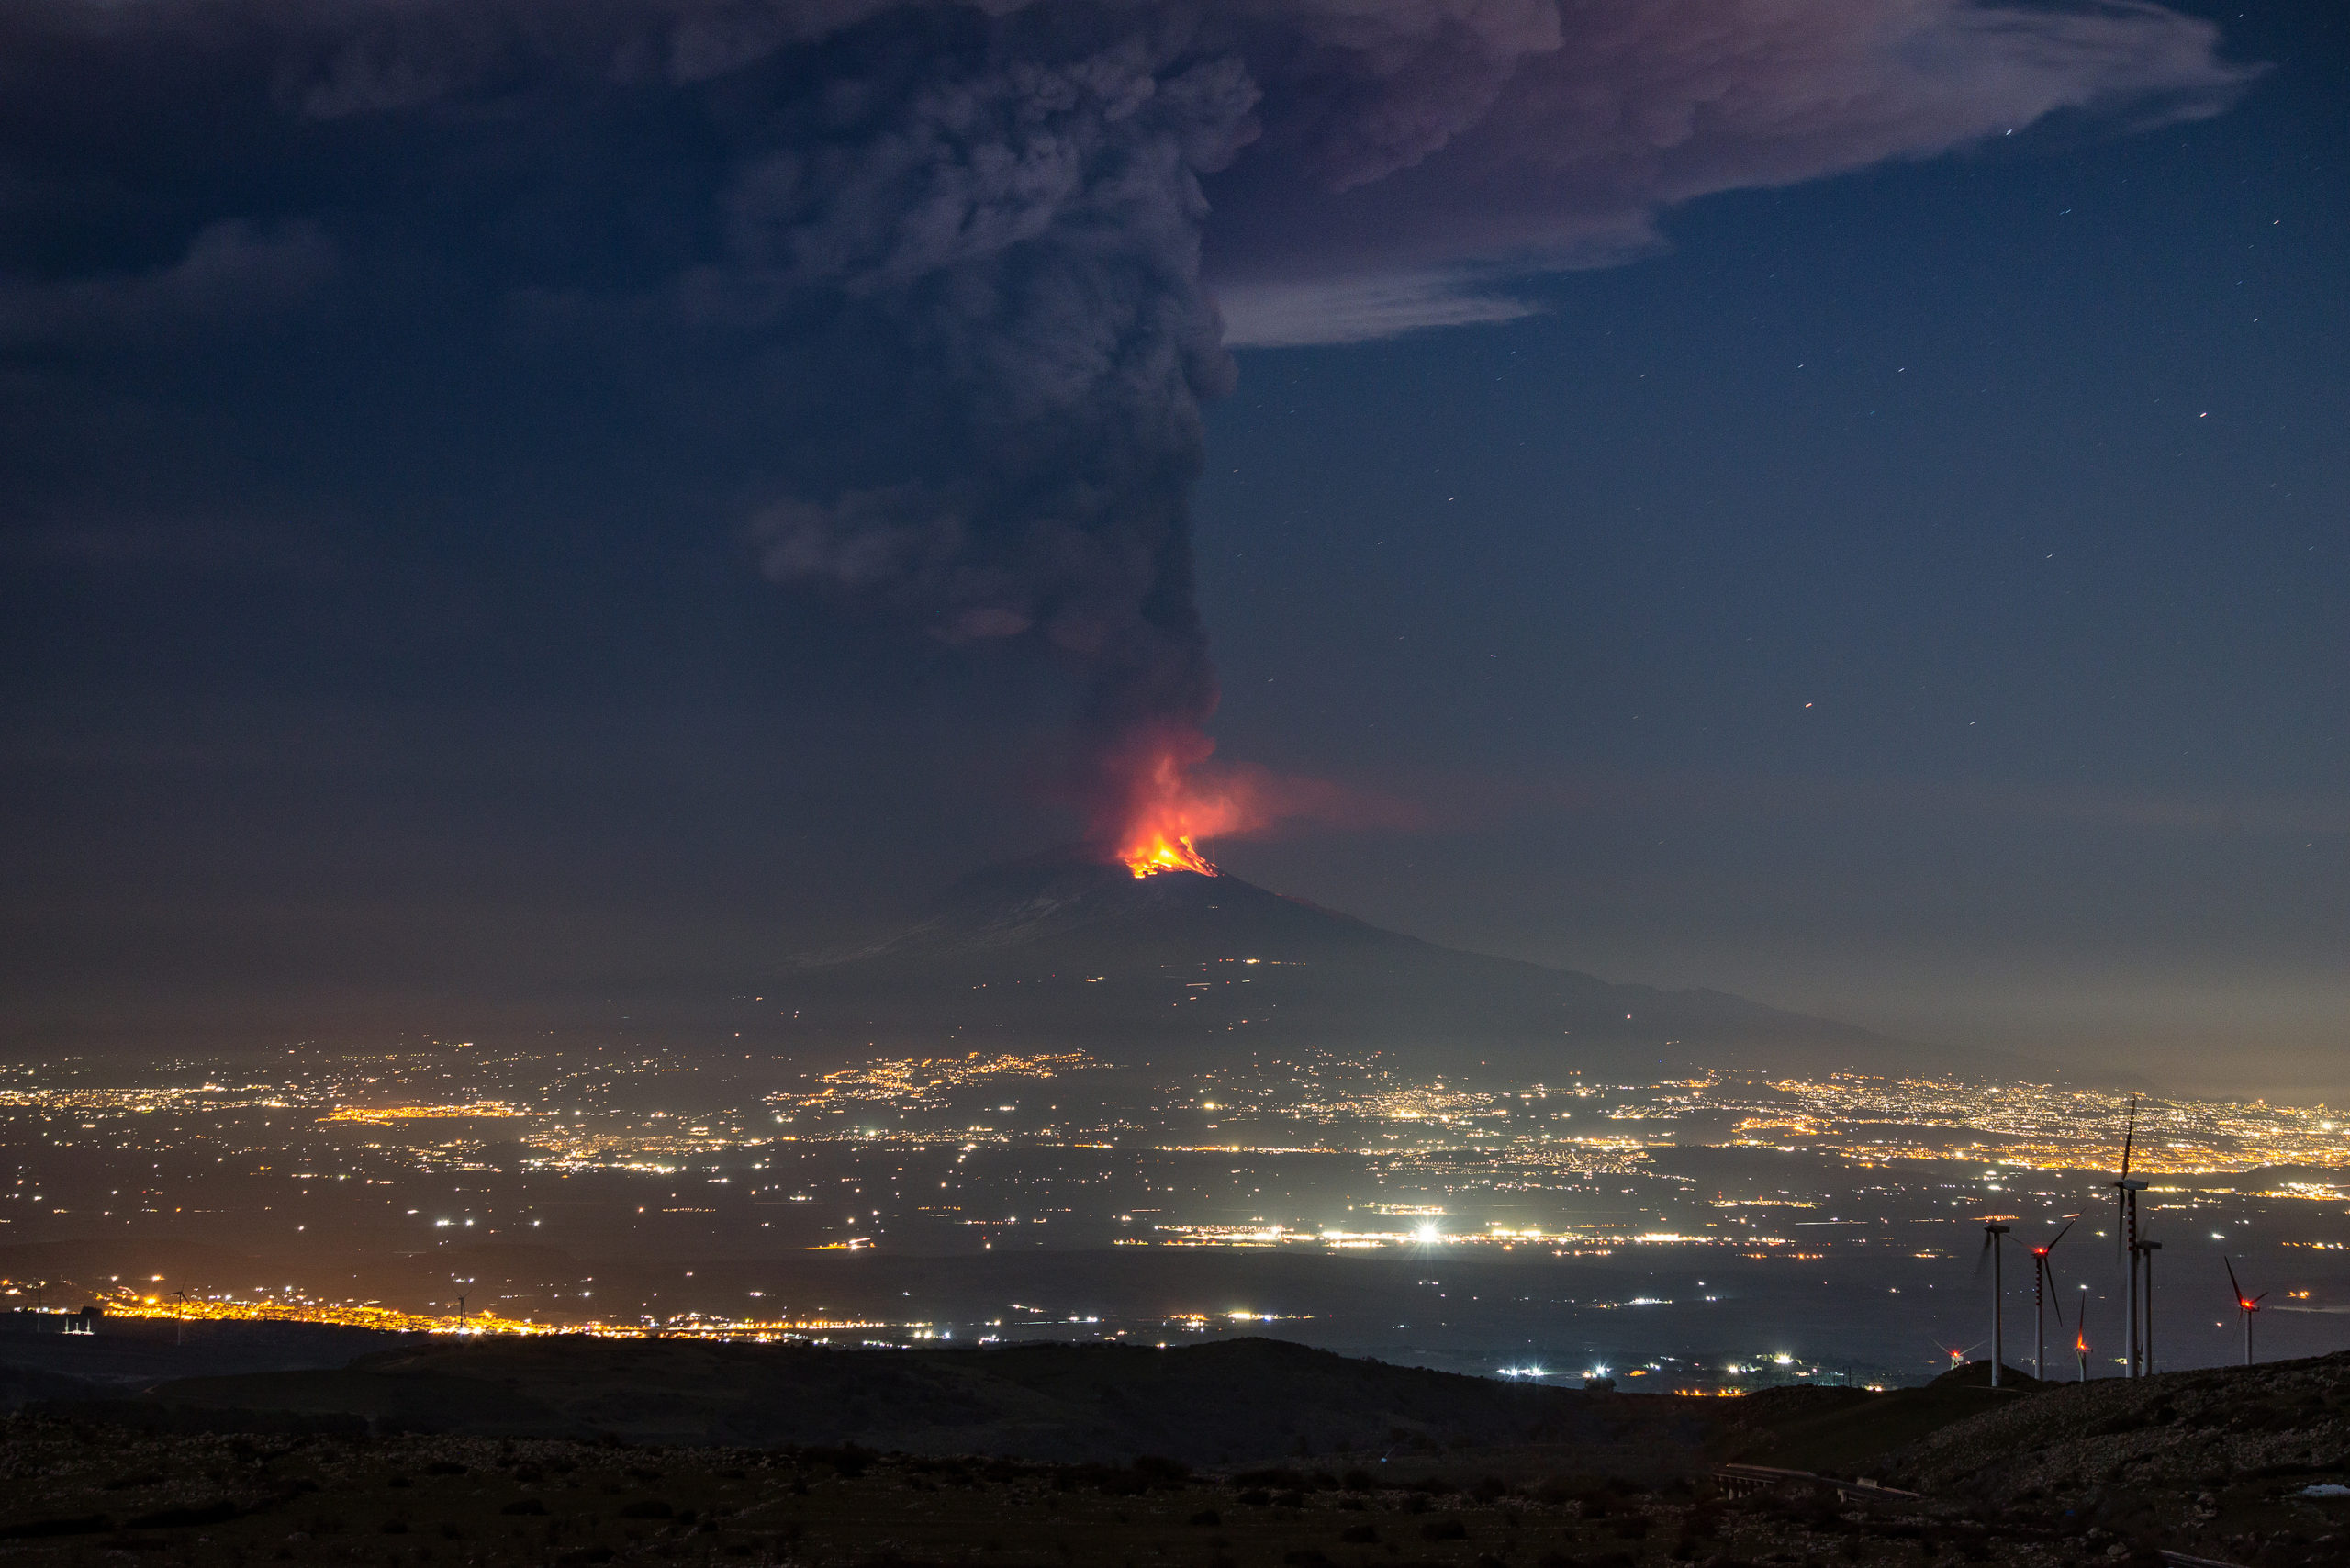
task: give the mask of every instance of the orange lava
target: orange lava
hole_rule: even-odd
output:
[[[1417,809],[1393,800],[1360,795],[1327,782],[1274,774],[1251,765],[1220,766],[1211,763],[1215,743],[1193,724],[1138,725],[1100,758],[1091,801],[1091,839],[1106,859],[1125,865],[1137,879],[1175,870],[1214,878],[1220,870],[1199,846],[1204,843],[1264,834],[1284,821],[1311,820],[1334,825],[1411,828],[1421,821]]]
[[[1140,733],[1112,766],[1118,785],[1116,809],[1105,837],[1114,846],[1113,856],[1138,879],[1173,870],[1214,877],[1218,868],[1196,847],[1197,840],[1262,825],[1248,787],[1194,773],[1213,751],[1214,742],[1195,730],[1173,726]]]
[[[1126,846],[1118,856],[1138,879],[1168,870],[1183,870],[1207,876],[1219,875],[1216,867],[1199,853],[1189,836],[1170,836],[1152,831],[1143,838]]]

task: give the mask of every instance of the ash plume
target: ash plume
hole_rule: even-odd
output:
[[[220,285],[182,286],[197,257],[266,295],[277,339],[304,316],[338,352],[405,354],[426,402],[492,409],[513,442],[569,420],[580,446],[674,446],[701,520],[733,530],[774,580],[880,610],[946,643],[1031,647],[1081,672],[1082,793],[1113,816],[1205,756],[1216,687],[1192,583],[1187,501],[1202,459],[1201,404],[1232,386],[1232,345],[1331,342],[1523,313],[1512,278],[1617,261],[1655,246],[1658,212],[1695,196],[1934,154],[2068,110],[2169,118],[2212,112],[2247,75],[2219,60],[2212,28],[2150,4],[1999,5],[1966,0],[1203,0],[1192,4],[806,0],[26,0],[0,21],[0,192],[15,238],[0,254],[0,353],[82,355],[116,372],[149,341],[233,367],[252,347]],[[153,320],[179,300],[191,319],[166,333]]]

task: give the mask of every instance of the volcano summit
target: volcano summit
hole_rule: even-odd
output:
[[[1441,946],[1269,890],[1233,876],[1169,869],[1145,875],[1069,851],[985,868],[957,882],[921,923],[876,946],[804,958],[777,985],[807,1029],[881,1050],[934,1054],[947,1046],[997,1049],[1081,1049],[1157,1067],[1189,1070],[1312,1050],[1379,1058],[1393,1068],[1468,1075],[1480,1069],[1532,1080],[1703,1065],[1897,1071],[1949,1064],[1947,1052],[1927,1052],[1852,1026],[1773,1009],[1723,991],[1613,984],[1588,974]]]

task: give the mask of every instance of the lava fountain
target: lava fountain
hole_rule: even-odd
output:
[[[1134,726],[1095,761],[1090,793],[1091,842],[1102,862],[1124,865],[1137,879],[1177,870],[1214,878],[1220,870],[1198,846],[1209,839],[1262,834],[1286,821],[1309,820],[1334,826],[1412,830],[1424,824],[1424,812],[1408,801],[1359,791],[1325,780],[1276,773],[1253,765],[1211,766],[1215,743],[1192,722],[1169,721]]]
[[[1188,725],[1145,727],[1114,751],[1103,765],[1108,787],[1096,824],[1096,839],[1138,879],[1173,870],[1215,877],[1218,868],[1197,847],[1199,840],[1263,827],[1268,819],[1256,781],[1248,773],[1208,776],[1196,771],[1214,751],[1214,741]]]

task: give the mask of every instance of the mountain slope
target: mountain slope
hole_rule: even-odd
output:
[[[776,985],[810,1030],[868,1039],[877,1048],[1075,1048],[1178,1069],[1318,1050],[1382,1057],[1394,1066],[1465,1073],[1478,1069],[1546,1076],[1654,1070],[1688,1064],[1902,1069],[1928,1064],[1924,1054],[1849,1025],[1778,1011],[1727,993],[1612,984],[1587,974],[1447,948],[1269,891],[1235,877],[1169,871],[1137,879],[1125,869],[1059,854],[990,868],[960,881],[928,918],[890,942],[804,960]]]

